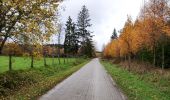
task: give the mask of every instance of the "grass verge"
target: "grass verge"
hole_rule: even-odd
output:
[[[101,61],[101,62],[104,66],[108,72],[116,82],[120,88],[124,91],[127,96],[129,100],[170,100],[170,96],[167,89],[166,93],[165,91],[162,91],[162,87],[158,86],[158,84],[155,85],[153,82],[148,80],[148,78],[155,78],[152,75],[147,73],[143,75],[135,74],[137,73],[130,72],[124,69],[117,65],[115,65],[111,63],[108,61]],[[169,82],[168,80],[165,82]]]
[[[40,96],[45,93],[52,88],[58,83],[62,81],[64,79],[69,76],[73,73],[79,69],[89,61],[90,60],[80,59],[75,62],[73,62],[69,64],[65,64],[65,66],[55,67],[47,67],[37,68],[25,70],[20,70],[9,72],[4,73],[0,75],[0,99],[3,100],[29,100],[27,99],[35,100]]]

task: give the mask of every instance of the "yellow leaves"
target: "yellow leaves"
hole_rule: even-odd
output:
[[[40,42],[41,36],[43,32],[41,31],[44,30],[44,29],[40,26],[45,25],[46,29],[45,28],[46,32],[45,31],[46,36],[42,39],[49,41],[49,37],[53,34],[54,34],[54,20],[53,18],[58,16],[55,16],[59,2],[59,0],[2,0],[3,4],[4,4],[1,11],[5,14],[6,12],[5,13],[6,9],[10,14],[14,13],[14,16],[10,17],[11,16],[7,16],[7,19],[9,20],[5,21],[11,25],[13,22],[17,22],[19,24],[18,26],[15,24],[13,29],[16,29],[11,32],[13,32],[11,38],[13,35],[13,37],[18,39],[19,35],[24,33],[24,35],[28,37],[33,38],[35,38],[31,40],[38,40],[35,42]],[[5,28],[3,29],[8,29],[8,25],[3,27]],[[9,33],[10,35],[12,34],[10,33]],[[30,42],[29,40],[28,42]],[[18,17],[19,16],[21,17]]]
[[[126,55],[129,55],[134,54],[134,55],[139,52],[143,49],[147,49],[149,51],[156,47],[159,42],[160,44],[163,40],[165,38],[161,36],[170,36],[170,22],[167,18],[169,15],[169,11],[170,7],[167,5],[169,2],[165,0],[149,0],[149,4],[148,2],[145,6],[145,8],[143,8],[139,17],[134,23],[132,22],[131,17],[128,16],[127,20],[122,30],[118,39],[110,42],[111,43],[108,43],[104,50],[104,56],[107,57],[115,57],[119,55],[122,57]],[[152,2],[155,1],[157,2]]]
[[[129,51],[128,47],[125,42],[122,38],[119,38],[120,51],[120,56],[124,56],[124,55],[128,54],[128,49]]]
[[[170,36],[170,26],[166,26],[163,28],[163,32],[166,33],[164,34]]]
[[[24,57],[25,60],[28,56],[29,58],[29,53],[26,52],[21,55]]]
[[[113,50],[111,54],[112,54],[112,57],[119,57],[120,56],[119,51],[120,53],[119,49],[120,50],[119,44],[119,40],[113,40],[111,44],[111,46],[112,50]]]
[[[104,52],[104,56],[107,57],[119,57],[120,56],[119,53],[119,46],[118,42],[119,44],[118,40],[113,40],[105,47]]]
[[[35,52],[33,52],[33,56],[36,57],[36,60],[40,60],[43,56],[41,52],[37,51]]]

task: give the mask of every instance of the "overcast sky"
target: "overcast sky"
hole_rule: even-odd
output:
[[[60,6],[64,8],[66,10],[61,10],[60,13],[61,13],[61,17],[62,23],[66,24],[65,23],[70,15],[74,22],[76,22],[77,18],[77,16],[83,5],[86,5],[89,10],[91,21],[92,26],[91,30],[95,36],[94,36],[93,40],[95,41],[97,50],[101,50],[103,45],[103,44],[107,44],[110,40],[110,38],[114,28],[116,28],[117,31],[123,28],[125,22],[127,18],[127,14],[131,16],[133,20],[135,20],[139,13],[143,3],[143,0],[64,0]]]

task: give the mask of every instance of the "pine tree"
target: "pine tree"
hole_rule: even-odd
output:
[[[86,39],[85,41],[86,41],[84,45],[81,49],[81,51],[84,55],[85,53],[85,56],[90,57],[90,58],[95,56],[95,49],[93,43],[94,42],[90,39]]]
[[[112,35],[111,37],[111,41],[112,40],[119,38],[117,37],[117,33],[115,27]]]
[[[89,12],[85,5],[81,8],[83,9],[79,12],[78,17],[77,23],[78,31],[80,39],[80,40],[82,43],[83,45],[83,43],[86,39],[90,39],[92,36],[90,34],[91,32],[86,28],[89,28],[91,26],[90,21],[92,19],[88,18],[90,17]]]
[[[71,30],[71,40],[70,38],[71,42],[70,40],[71,46],[71,52],[73,55],[77,54],[79,47],[78,42],[79,44],[78,35],[78,34],[76,30],[76,24],[73,23]]]
[[[94,47],[92,43],[92,37],[91,33],[88,29],[90,26],[91,28],[90,20],[92,20],[88,17],[90,17],[89,12],[85,5],[82,7],[82,9],[78,15],[77,25],[78,31],[79,41],[80,39],[81,45],[81,54],[86,56],[88,57],[92,57],[94,52]]]
[[[76,25],[75,25],[73,21],[72,23],[72,20],[70,16],[69,15],[68,21],[66,23],[66,27],[65,31],[66,35],[65,33],[64,49],[65,54],[73,54],[73,55],[77,53],[78,49],[78,37],[76,31]]]

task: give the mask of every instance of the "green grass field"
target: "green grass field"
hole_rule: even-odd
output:
[[[56,60],[55,58],[55,66],[51,66],[52,64],[52,58],[48,58],[47,63],[50,66],[43,67],[43,59],[39,60],[36,60],[34,68],[30,68],[30,59],[28,58],[18,57],[14,57],[15,61],[13,64],[14,66],[12,71],[7,71],[8,69],[8,61],[8,57],[1,56],[0,58],[2,63],[1,66],[0,83],[0,99],[3,100],[37,100],[38,97],[45,93],[52,88],[57,84],[73,73],[79,69],[89,61],[89,59],[78,58],[78,59],[73,58],[69,58],[67,63],[67,59],[64,65],[64,60],[65,59],[61,58],[61,63],[59,66],[57,58]]]
[[[104,66],[108,72],[116,82],[121,89],[123,90],[125,95],[127,95],[128,99],[129,100],[170,100],[170,86],[168,85],[169,83],[169,78],[166,78],[162,76],[150,73],[145,73],[147,74],[140,75],[136,73],[130,72],[117,65],[115,65],[108,61],[101,61]],[[160,81],[159,79],[160,76]],[[157,81],[154,80],[156,79]]]
[[[12,57],[12,69],[14,70],[18,70],[29,69],[31,65],[31,59],[28,57]],[[0,56],[0,73],[2,73],[9,70],[8,66],[9,60],[8,56]],[[35,58],[34,65],[35,68],[39,68],[44,66],[43,58],[39,59]],[[47,61],[47,65],[52,66],[52,58],[48,58],[46,59]],[[55,66],[59,66],[59,63],[57,58],[54,58],[54,62]],[[67,64],[71,63],[75,61],[75,58],[68,58],[68,63]],[[60,66],[65,65],[64,62],[64,58],[60,58],[61,63]],[[65,60],[66,61],[67,63],[67,60]]]

